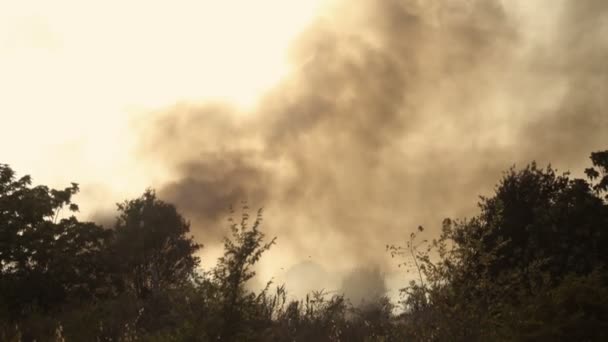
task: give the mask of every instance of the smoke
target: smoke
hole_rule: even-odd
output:
[[[343,273],[372,264],[386,270],[385,244],[397,242],[421,223],[434,232],[443,218],[474,214],[477,195],[489,193],[505,168],[536,160],[569,169],[582,169],[589,153],[608,145],[607,81],[608,73],[608,2],[601,0],[567,1],[538,1],[534,7],[525,1],[473,0],[417,1],[411,0],[346,1],[331,14],[319,19],[294,43],[292,54],[293,72],[262,99],[256,108],[244,113],[223,104],[180,104],[143,124],[141,151],[147,159],[167,166],[173,179],[159,189],[160,197],[174,203],[193,223],[194,235],[209,245],[225,233],[223,221],[228,207],[247,201],[251,207],[266,206],[266,233],[278,237],[278,247],[271,251],[267,263],[276,269],[308,259]]]
[[[605,38],[608,33],[608,2],[600,0],[587,0],[583,1],[566,1],[558,18],[555,31],[551,33],[549,45],[537,51],[538,56],[530,62],[531,67],[537,69],[537,77],[549,84],[553,83],[561,86],[562,98],[554,98],[555,106],[533,118],[529,126],[521,132],[521,137],[534,153],[534,157],[555,156],[559,160],[571,160],[580,163],[588,163],[589,151],[594,150],[605,149],[608,144],[608,99],[605,95],[608,91],[608,42]],[[541,97],[546,88],[541,83],[538,92]]]
[[[359,306],[363,305],[370,300],[374,302],[378,299],[386,295],[387,291],[384,275],[377,269],[360,268],[354,270],[345,276],[342,282],[341,292],[350,300],[353,305]]]

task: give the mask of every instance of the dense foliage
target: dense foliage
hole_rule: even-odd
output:
[[[440,237],[430,243],[418,238],[420,227],[403,246],[387,246],[392,255],[413,266],[417,280],[404,287],[402,301],[396,304],[374,294],[361,305],[353,306],[343,296],[317,291],[299,300],[288,300],[287,288],[269,283],[262,291],[253,291],[246,285],[255,275],[255,265],[275,241],[262,233],[262,211],[251,219],[245,206],[240,219],[232,219],[224,245],[224,254],[213,269],[201,270],[196,252],[201,248],[189,235],[189,224],[171,204],[160,201],[150,189],[140,197],[118,205],[116,224],[110,229],[79,220],[70,213],[78,210],[71,197],[79,191],[76,183],[62,191],[33,185],[29,176],[18,178],[10,167],[0,164],[0,341],[417,341],[608,341],[608,161],[608,151],[592,153],[592,166],[584,171],[588,179],[580,179],[532,164],[521,170],[511,169],[504,174],[491,197],[481,198],[479,215],[469,219],[445,220]]]

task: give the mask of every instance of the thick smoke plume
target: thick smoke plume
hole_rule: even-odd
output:
[[[346,2],[333,13],[320,19],[295,42],[292,53],[294,72],[246,114],[222,104],[177,105],[144,126],[143,154],[170,168],[174,180],[160,188],[160,196],[176,204],[193,222],[194,234],[208,245],[224,234],[226,208],[247,201],[251,207],[265,206],[267,215],[265,230],[280,239],[268,261],[277,269],[308,259],[340,271],[375,265],[385,269],[387,257],[383,246],[404,239],[410,229],[422,224],[431,229],[438,227],[443,217],[473,215],[478,194],[487,194],[505,169],[535,160],[575,171],[584,167],[589,152],[608,146],[608,2],[603,0],[561,1],[534,1],[460,0],[445,1],[371,0]]]

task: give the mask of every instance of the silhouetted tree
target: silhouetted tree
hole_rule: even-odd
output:
[[[602,191],[601,181],[595,186],[582,179],[570,178],[568,174],[559,175],[551,168],[539,169],[534,163],[520,171],[510,170],[504,175],[492,197],[482,199],[480,204],[481,214],[469,220],[445,220],[440,238],[431,245],[440,258],[436,263],[432,261],[431,251],[414,252],[426,279],[422,285],[414,283],[406,288],[411,332],[414,339],[447,340],[492,340],[510,338],[517,340],[602,340],[605,336],[601,331],[605,328],[608,308],[600,299],[595,302],[604,304],[592,305],[589,295],[601,298],[608,289],[608,275],[605,268],[608,258],[604,248],[608,242],[608,206],[597,194]],[[593,165],[603,170],[597,173],[586,171],[592,179],[605,172],[603,152],[592,154]],[[552,310],[560,311],[560,319],[550,318]]]
[[[156,291],[178,287],[190,281],[200,260],[193,254],[201,247],[188,235],[190,227],[189,223],[179,214],[174,206],[157,199],[155,192],[148,189],[141,197],[118,204],[119,215],[115,227],[115,234],[113,244],[113,251],[123,277],[124,286],[131,290],[140,298],[144,298],[151,291]]]
[[[253,317],[247,317],[248,309],[253,306],[257,297],[254,293],[246,291],[245,284],[256,275],[253,267],[259,260],[264,252],[270,249],[277,239],[272,238],[269,242],[265,242],[265,234],[259,230],[262,220],[262,210],[260,209],[253,224],[249,224],[249,215],[245,206],[240,223],[233,222],[230,226],[231,237],[224,238],[224,255],[219,259],[216,267],[213,271],[213,275],[219,286],[223,301],[223,315],[224,325],[221,335],[221,340],[230,341],[244,332],[241,322],[245,319],[249,319]]]
[[[15,173],[9,166],[0,164],[0,301],[8,312],[10,319],[17,319],[37,310],[47,311],[58,308],[70,299],[77,300],[89,299],[103,293],[107,274],[100,260],[109,232],[92,223],[79,222],[74,216],[60,218],[62,209],[67,207],[71,213],[78,210],[78,206],[72,202],[72,196],[79,191],[76,183],[63,190],[51,189],[45,186],[32,187],[30,176],[15,179]]]
[[[478,226],[471,230],[471,234],[480,234],[483,230],[482,246],[486,251],[498,247],[499,243],[504,243],[498,259],[488,266],[489,274],[496,275],[505,270],[517,268],[525,271],[533,262],[543,262],[542,270],[547,270],[554,279],[560,278],[569,273],[587,274],[599,265],[605,265],[608,259],[605,247],[608,243],[608,208],[592,190],[591,185],[582,179],[570,179],[567,174],[558,176],[550,167],[542,171],[533,164],[518,173],[512,170],[507,173],[499,185],[494,196],[482,200]]]
[[[598,181],[594,186],[593,184],[593,189],[599,194],[603,192],[608,192],[608,150],[606,151],[595,152],[591,154],[591,159],[594,166],[586,169],[585,172],[589,178],[593,181]],[[608,194],[606,194],[604,199],[608,200]]]

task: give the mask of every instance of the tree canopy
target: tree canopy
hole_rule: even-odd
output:
[[[113,254],[119,264],[125,285],[140,297],[144,296],[150,291],[156,291],[182,285],[191,280],[199,261],[195,254],[201,246],[194,242],[192,237],[186,235],[190,232],[190,224],[179,214],[174,206],[157,199],[155,192],[148,189],[141,197],[121,203],[117,205],[119,214],[115,226],[112,247]]]
[[[394,303],[377,291],[357,295],[367,299],[355,306],[341,293],[330,294],[322,288],[302,298],[289,299],[287,288],[279,283],[273,289],[271,279],[263,290],[255,291],[248,286],[260,258],[276,243],[262,232],[262,210],[251,220],[248,206],[243,206],[240,219],[230,218],[224,241],[224,253],[215,266],[203,270],[197,255],[201,247],[190,235],[190,225],[175,206],[158,198],[154,190],[146,190],[141,196],[118,204],[115,225],[107,229],[76,219],[77,206],[72,199],[79,192],[77,183],[62,190],[33,185],[30,176],[18,178],[9,166],[0,164],[0,341],[14,341],[380,341],[603,341],[608,339],[608,231],[608,151],[591,153],[591,166],[585,170],[586,180],[532,163],[522,169],[507,169],[490,196],[480,198],[478,215],[465,219],[444,219],[440,236],[429,242],[419,239],[423,226],[407,233],[406,245],[387,245],[392,256],[403,258],[414,270],[414,280],[403,286],[401,303]],[[379,271],[344,278],[344,289],[351,282],[383,281]]]
[[[70,298],[92,298],[100,294],[99,290],[103,287],[104,267],[99,261],[103,247],[110,234],[92,222],[80,222],[72,215],[60,218],[61,211],[66,208],[71,212],[78,211],[78,206],[72,202],[72,196],[78,192],[78,185],[74,184],[62,190],[51,189],[45,186],[31,187],[31,179],[28,175],[17,179],[13,170],[5,164],[0,167],[0,297],[9,318],[21,317],[37,310],[50,311],[64,303]]]

